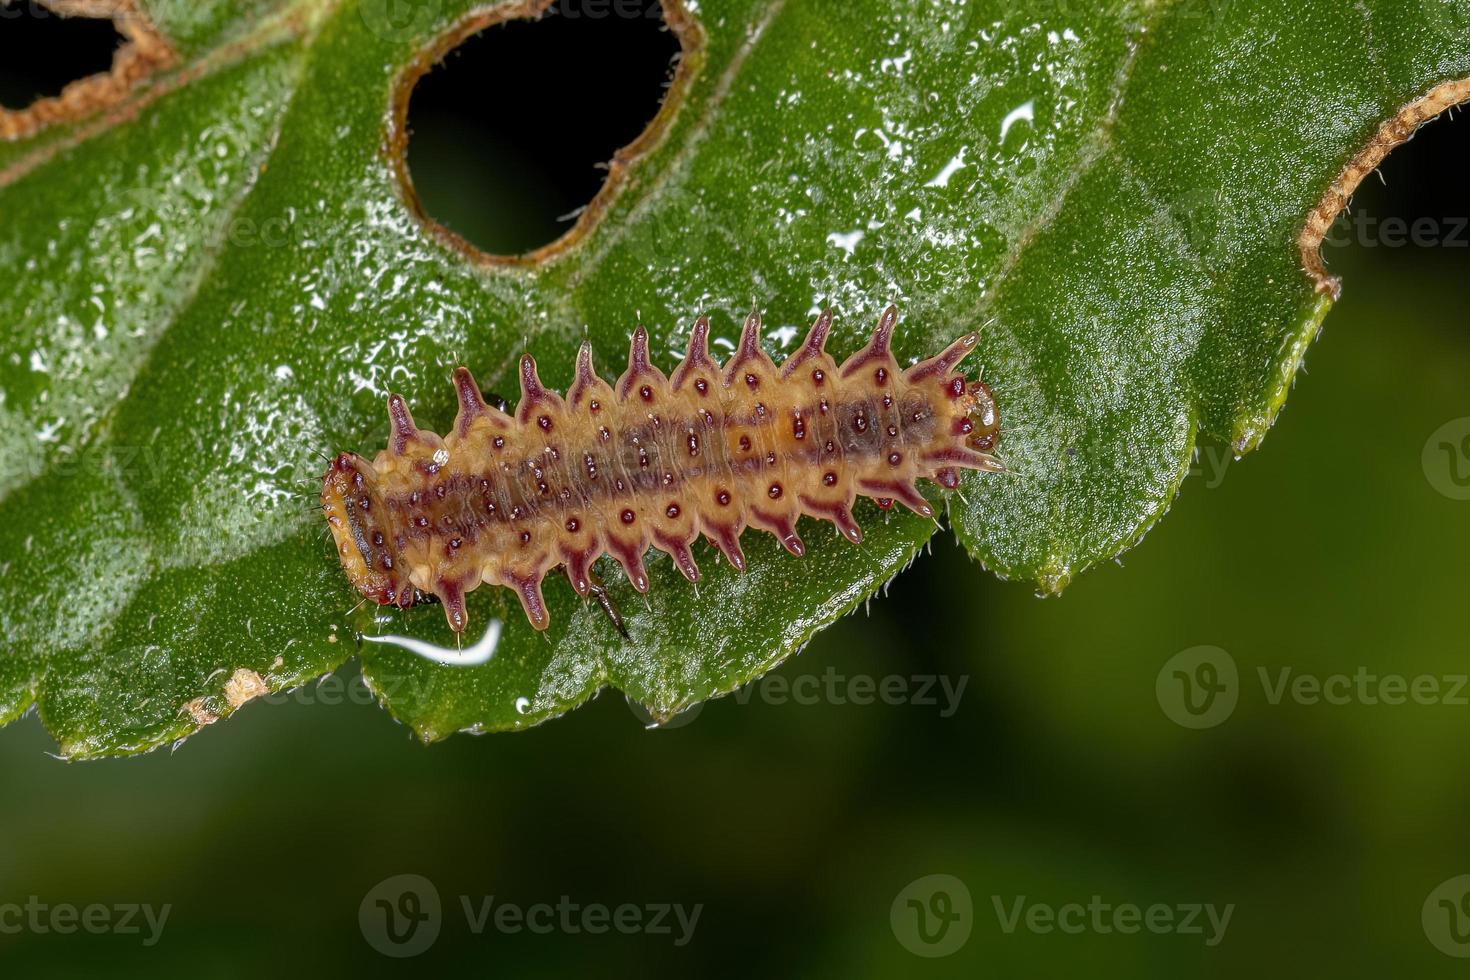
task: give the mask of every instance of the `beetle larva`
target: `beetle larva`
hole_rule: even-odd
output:
[[[453,428],[445,437],[417,428],[402,397],[389,395],[390,445],[371,462],[348,452],[335,458],[323,480],[322,503],[347,576],[362,594],[382,605],[410,606],[424,592],[440,598],[454,632],[466,628],[465,595],[483,582],[514,589],[537,630],[550,625],[541,582],[558,565],[582,597],[593,589],[592,564],[605,552],[615,557],[640,593],[649,588],[643,557],[650,545],[668,553],[691,583],[701,578],[690,547],[702,534],[740,571],[747,565],[739,541],[748,525],[773,533],[795,557],[806,553],[796,525],[801,514],[829,521],[854,544],[863,538],[850,510],[859,494],[932,517],[932,508],[914,485],[921,477],[953,489],[963,468],[997,472],[998,411],[989,388],[956,370],[979,341],[971,332],[936,356],[903,370],[889,350],[897,312],[888,308],[867,345],[838,366],[825,350],[832,314],[823,312],[800,347],[779,367],[761,350],[759,314],[746,320],[737,351],[722,368],[709,355],[707,318],[695,323],[685,359],[669,378],[650,362],[648,336],[641,326],[633,335],[628,368],[613,386],[594,373],[590,343],[580,348],[574,383],[564,398],[542,385],[530,354],[520,360],[521,397],[513,417],[488,405],[467,368],[453,373],[460,407]]]

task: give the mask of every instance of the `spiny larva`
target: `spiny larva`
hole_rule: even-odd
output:
[[[796,528],[799,515],[828,520],[854,544],[863,540],[850,508],[860,494],[888,508],[895,500],[927,518],[933,511],[914,484],[923,477],[953,490],[962,468],[998,473],[999,415],[990,388],[956,369],[979,341],[972,332],[928,360],[902,370],[889,350],[897,313],[892,306],[883,314],[869,343],[839,366],[824,349],[832,321],[830,311],[819,315],[803,344],[779,367],[761,350],[759,314],[746,319],[737,351],[722,368],[709,356],[707,317],[694,324],[685,358],[669,378],[650,362],[648,336],[641,326],[634,332],[627,371],[611,386],[594,372],[590,342],[580,347],[575,380],[565,398],[544,387],[529,353],[519,361],[521,397],[513,417],[489,405],[466,367],[453,372],[460,411],[445,437],[417,428],[401,395],[389,395],[390,443],[371,463],[352,453],[338,454],[323,478],[322,503],[344,569],[358,592],[381,605],[411,606],[424,593],[438,597],[456,634],[467,627],[465,595],[483,582],[515,590],[533,627],[544,631],[551,621],[541,592],[544,576],[560,565],[579,596],[594,591],[593,563],[605,552],[616,558],[639,593],[649,589],[643,556],[651,545],[667,553],[691,583],[701,578],[689,546],[702,534],[741,572],[747,564],[738,542],[747,525],[773,533],[793,556],[806,553]]]

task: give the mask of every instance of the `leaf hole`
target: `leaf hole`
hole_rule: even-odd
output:
[[[90,76],[110,71],[115,51],[125,41],[112,20],[86,17],[64,17],[38,2],[0,3],[0,106],[13,110],[24,110],[40,99],[58,97],[69,84]]]
[[[1465,160],[1470,158],[1470,121],[1453,107],[1422,125],[1412,140],[1393,150],[1377,167],[1377,176],[1367,176],[1353,193],[1349,207],[1340,212],[1323,241],[1323,254],[1330,269],[1340,262],[1366,261],[1367,255],[1352,257],[1352,250],[1377,252],[1380,260],[1397,260],[1420,267],[1437,256],[1453,266],[1470,248],[1470,189],[1461,178]]]
[[[0,0],[0,140],[23,139],[50,125],[84,118],[120,101],[130,90],[154,71],[174,62],[174,51],[131,0]]]
[[[399,141],[400,173],[410,201],[433,231],[477,260],[498,263],[540,262],[578,239],[607,204],[630,163],[648,150],[661,134],[672,89],[681,85],[697,28],[676,0],[558,0],[540,5],[535,19],[474,18],[447,36],[431,61],[412,70],[405,80]]]
[[[1364,179],[1377,170],[1394,150],[1411,140],[1425,125],[1463,105],[1470,104],[1470,78],[1447,81],[1436,85],[1423,96],[1405,105],[1380,125],[1375,135],[1348,161],[1341,174],[1327,189],[1318,205],[1310,212],[1298,237],[1302,266],[1318,292],[1336,300],[1340,294],[1341,282],[1327,269],[1322,250]],[[1431,225],[1425,235],[1435,232]]]

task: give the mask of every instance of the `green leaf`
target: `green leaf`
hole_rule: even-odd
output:
[[[625,642],[560,580],[547,583],[553,629],[537,635],[507,592],[485,588],[472,595],[473,622],[505,624],[494,658],[479,668],[446,668],[357,635],[390,633],[450,643],[438,607],[384,619],[358,609],[311,504],[291,496],[320,473],[313,450],[375,452],[385,442],[388,387],[407,396],[421,424],[442,429],[454,415],[449,369],[469,364],[488,388],[514,391],[513,359],[529,346],[549,384],[569,383],[576,344],[589,335],[605,368],[620,363],[638,311],[669,368],[700,312],[729,340],[753,300],[765,311],[775,357],[823,303],[839,311],[832,351],[856,350],[890,300],[903,310],[895,350],[912,360],[979,326],[983,366],[1002,408],[1008,477],[970,476],[949,505],[954,531],[984,566],[1049,592],[1137,542],[1170,505],[1201,435],[1253,450],[1269,427],[1331,300],[1303,273],[1297,234],[1344,168],[1406,104],[1470,72],[1470,8],[1461,0],[1103,2],[908,0],[760,0],[704,0],[688,6],[684,66],[653,132],[568,244],[537,265],[481,263],[417,218],[398,180],[397,80],[480,5],[464,0],[397,6],[379,0],[149,4],[178,61],[112,109],[0,147],[0,265],[13,276],[0,301],[0,721],[35,705],[70,758],[139,752],[183,737],[262,693],[305,683],[356,655],[389,710],[422,737],[526,727],[568,710],[610,684],[663,717],[766,672],[899,573],[937,529],[931,521],[860,507],[868,538],[857,548],[810,529],[808,558],[788,558],[767,535],[746,535],[751,571],[741,577],[700,551],[707,577],[696,594],[665,560],[653,561],[647,604],[610,573],[633,639]]]

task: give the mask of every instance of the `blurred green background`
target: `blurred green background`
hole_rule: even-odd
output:
[[[699,709],[666,730],[648,730],[617,693],[533,732],[421,746],[370,701],[349,666],[328,685],[254,703],[174,752],[117,762],[64,765],[34,716],[0,733],[0,903],[171,905],[160,943],[119,935],[0,934],[0,975],[236,976],[267,971],[373,974],[406,968],[512,975],[727,973],[869,976],[1238,976],[1248,971],[1342,977],[1459,975],[1466,966],[1432,944],[1420,914],[1439,883],[1469,872],[1470,711],[1463,572],[1470,536],[1465,429],[1433,435],[1470,412],[1466,234],[1455,243],[1387,248],[1378,232],[1330,253],[1347,286],[1278,425],[1255,457],[1235,462],[1222,446],[1206,446],[1171,515],[1119,565],[1084,576],[1060,599],[1042,600],[973,566],[947,535],[881,598],[824,634],[772,677],[839,692],[802,704],[772,680]],[[1462,173],[1467,124],[1438,122],[1396,155],[1356,201],[1359,214],[1434,219],[1443,240],[1470,206],[1451,175]],[[671,935],[472,932],[459,897],[500,902],[702,906],[690,943]],[[995,906],[1089,904],[1095,896],[1110,905],[1234,906],[1220,942],[1204,934],[1005,931]],[[435,885],[444,908],[439,940],[418,958],[399,962],[374,951],[359,924],[359,904],[382,880],[420,874]],[[1223,649],[1238,671],[1233,714],[1209,729],[1177,725],[1171,657],[1204,644]],[[916,956],[904,889],[934,873],[957,877],[969,890],[968,942],[943,959]],[[499,207],[525,207],[526,187],[497,204],[493,179],[461,168],[442,135],[426,137],[439,194],[424,188],[437,217],[471,227]],[[1438,679],[1438,703],[1370,704],[1353,685],[1344,704],[1272,695],[1282,673],[1325,680],[1334,675]],[[891,677],[939,703],[853,703]],[[942,685],[961,693],[950,711]]]

